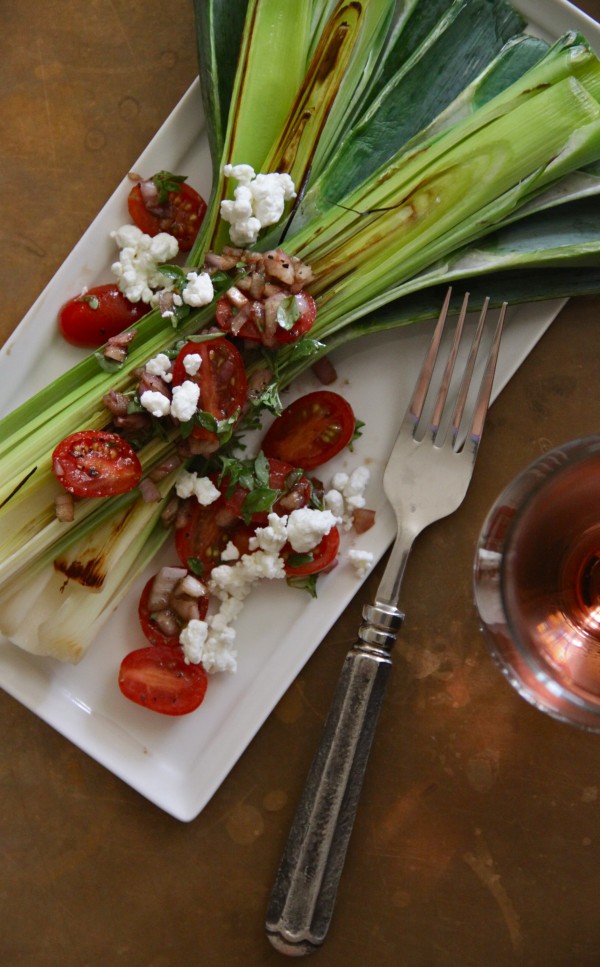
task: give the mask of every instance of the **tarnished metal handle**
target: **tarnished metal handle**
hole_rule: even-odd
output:
[[[359,640],[346,656],[328,717],[293,822],[271,895],[266,918],[266,929],[271,943],[279,952],[292,956],[303,956],[311,953],[323,943],[328,930],[365,772],[391,666],[390,651],[404,616],[398,610],[374,605],[362,609],[366,622],[359,631]]]

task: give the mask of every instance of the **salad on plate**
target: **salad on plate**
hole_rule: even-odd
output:
[[[172,561],[158,569],[136,605],[147,645],[124,654],[113,685],[138,704],[177,716],[200,705],[212,671],[233,669],[240,658],[234,636],[240,608],[258,577],[277,577],[302,589],[308,610],[318,592],[317,574],[329,574],[339,554],[354,557],[359,578],[368,572],[373,511],[365,502],[367,471],[360,461],[347,472],[328,474],[326,464],[351,446],[362,425],[336,383],[335,353],[351,341],[434,318],[450,284],[458,304],[467,288],[474,308],[488,294],[494,302],[560,298],[572,293],[598,291],[600,122],[600,63],[585,37],[570,31],[551,44],[529,31],[520,10],[501,0],[319,2],[295,6],[292,31],[286,0],[252,0],[238,6],[225,39],[222,24],[227,4],[214,0],[197,6],[200,72],[213,166],[213,188],[205,202],[181,172],[132,173],[126,203],[130,223],[113,226],[112,283],[65,294],[57,325],[63,338],[92,352],[0,423],[0,630],[9,640],[36,655],[77,663],[160,549],[171,546]],[[281,393],[310,370],[322,385],[285,407]]]

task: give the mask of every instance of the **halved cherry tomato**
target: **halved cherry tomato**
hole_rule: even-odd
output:
[[[116,434],[100,430],[84,430],[72,434],[59,443],[52,454],[52,467],[53,473],[66,490],[78,497],[103,497],[126,493],[134,488],[140,481],[142,474],[142,466],[134,450],[126,441]]]
[[[116,284],[106,284],[90,288],[85,292],[68,300],[59,311],[58,322],[60,333],[71,344],[79,347],[92,348],[100,347],[111,337],[117,335],[137,321],[150,310],[150,306],[142,302],[132,303],[123,295]]]
[[[254,531],[235,518],[226,506],[226,500],[222,497],[209,506],[203,506],[194,498],[187,501],[183,516],[184,524],[175,530],[175,548],[181,563],[204,580],[215,566],[221,563],[221,553],[231,540],[241,554],[246,553],[248,549],[248,542]]]
[[[147,582],[142,592],[138,607],[138,614],[142,630],[145,636],[152,645],[179,647],[179,634],[169,635],[162,631],[154,619],[149,607],[149,601],[155,577],[154,575]],[[204,619],[208,609],[208,595],[198,598],[198,607],[200,620]],[[185,623],[181,620],[181,629]]]
[[[221,337],[202,342],[190,341],[182,347],[173,365],[173,386],[177,386],[188,380],[195,382],[201,388],[197,409],[208,413],[218,421],[226,420],[235,414],[236,410],[240,410],[246,400],[247,386],[246,374],[243,359],[236,347],[226,339]],[[185,368],[184,361],[187,355],[198,354],[202,360],[196,375],[189,375]],[[200,426],[195,426],[192,434],[199,439],[216,442],[218,436],[211,431]]]
[[[120,667],[118,682],[120,690],[125,697],[138,704],[158,713],[175,716],[187,714],[195,710],[203,701],[207,686],[207,674],[201,665],[186,663],[182,654],[169,647],[161,646],[151,646],[133,651],[124,657]]]
[[[140,185],[136,184],[131,190],[128,197],[128,211],[135,225],[145,233],[153,237],[161,232],[166,232],[176,237],[181,251],[188,251],[192,246],[206,212],[207,206],[205,201],[199,193],[186,183],[181,183],[179,190],[169,191],[167,199],[163,204],[157,203],[156,207],[148,208],[145,203]]]
[[[259,320],[264,316],[262,304],[259,300],[250,301],[240,310],[236,310],[226,295],[222,297],[216,303],[216,319],[219,326],[225,333],[230,333],[235,320],[235,334],[242,338],[259,342],[266,342],[270,345],[279,345],[288,344],[296,341],[311,329],[316,317],[316,304],[311,295],[301,290],[290,299],[295,297],[299,316],[290,329],[286,329],[278,325],[271,340],[267,338]],[[247,318],[239,328],[240,314]]]
[[[289,462],[306,470],[311,470],[333,458],[351,441],[355,426],[355,417],[350,404],[338,394],[327,390],[317,390],[294,401],[277,417],[269,428],[262,442],[262,449],[265,455]]]
[[[269,477],[268,486],[270,490],[283,491],[282,495],[274,502],[270,510],[256,510],[249,515],[252,523],[259,526],[263,526],[267,524],[269,512],[273,512],[281,516],[289,513],[293,510],[307,505],[311,499],[312,491],[312,486],[310,482],[297,467],[273,458],[269,458]],[[226,477],[221,485],[222,490],[225,495],[225,507],[236,517],[243,518],[246,512],[245,503],[250,491],[238,484],[231,494],[227,493],[228,486]]]
[[[334,526],[322,539],[318,546],[306,554],[298,554],[288,543],[282,548],[281,555],[285,562],[285,571],[288,576],[298,577],[312,575],[324,570],[336,559],[340,542],[340,536],[338,528]]]

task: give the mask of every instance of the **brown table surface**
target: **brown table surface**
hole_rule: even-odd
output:
[[[371,761],[329,938],[314,962],[351,967],[509,967],[589,967],[600,964],[598,901],[600,857],[599,738],[569,728],[535,711],[512,691],[489,659],[472,606],[470,572],[475,540],[486,510],[513,475],[549,446],[598,429],[600,409],[599,297],[571,300],[492,408],[473,487],[459,512],[424,535],[414,550],[404,589],[410,608]],[[253,966],[283,963],[263,934],[265,905],[296,802],[323,723],[342,658],[358,624],[362,592],[337,623],[199,817],[187,825],[163,813],[5,694],[0,694],[0,847],[0,962],[9,965],[77,967]],[[192,6],[187,0],[19,1],[3,3],[0,48],[0,159],[2,183],[0,336],[7,337],[196,75]],[[599,0],[578,4],[600,20]],[[377,587],[379,566],[364,586],[367,595]]]

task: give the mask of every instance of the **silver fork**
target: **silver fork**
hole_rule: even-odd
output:
[[[450,404],[449,393],[470,296],[465,294],[431,417],[424,434],[425,406],[448,312],[451,293],[449,289],[419,377],[383,477],[384,490],[397,518],[397,536],[373,603],[364,606],[357,641],[346,656],[323,733],[295,815],[270,898],[266,919],[266,931],[273,946],[283,954],[302,957],[321,946],[328,930],[368,758],[391,665],[391,651],[405,615],[397,606],[404,571],[414,539],[428,525],[454,512],[460,506],[469,485],[488,408],[506,308],[502,306],[479,385],[466,437],[461,427],[466,410],[471,408],[472,386],[478,386],[474,373],[490,300],[484,302],[454,403]],[[450,424],[446,427],[448,411],[452,413]]]

